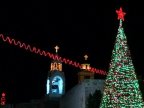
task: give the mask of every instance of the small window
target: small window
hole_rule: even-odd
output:
[[[58,85],[52,85],[52,93],[59,93]]]
[[[52,85],[52,89],[58,89],[58,85]]]

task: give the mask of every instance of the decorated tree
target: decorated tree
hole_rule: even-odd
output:
[[[118,20],[120,21],[119,25],[118,32],[116,39],[114,48],[112,52],[112,56],[108,74],[107,73],[107,78],[106,78],[104,90],[100,106],[100,108],[144,108],[144,105],[142,99],[141,90],[140,92],[138,81],[136,76],[135,71],[130,54],[129,48],[128,48],[127,44],[127,40],[123,29],[122,24],[123,23],[125,14],[127,14],[122,11],[122,8],[119,9],[121,10],[116,10],[116,12],[118,15]]]

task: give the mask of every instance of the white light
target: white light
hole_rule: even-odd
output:
[[[47,94],[49,94],[50,86],[49,82],[50,82],[48,78],[46,86],[47,90]]]

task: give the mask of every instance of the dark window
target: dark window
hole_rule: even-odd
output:
[[[85,79],[90,79],[90,76],[85,76]]]
[[[52,89],[58,89],[58,85],[52,85]]]

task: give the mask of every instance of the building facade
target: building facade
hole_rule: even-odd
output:
[[[104,80],[98,79],[86,79],[84,80],[80,83],[78,84],[69,91],[61,98],[60,103],[60,108],[86,108],[87,100],[87,99],[89,95],[89,94],[93,94],[95,91],[96,90],[100,90],[102,93],[103,91]]]

